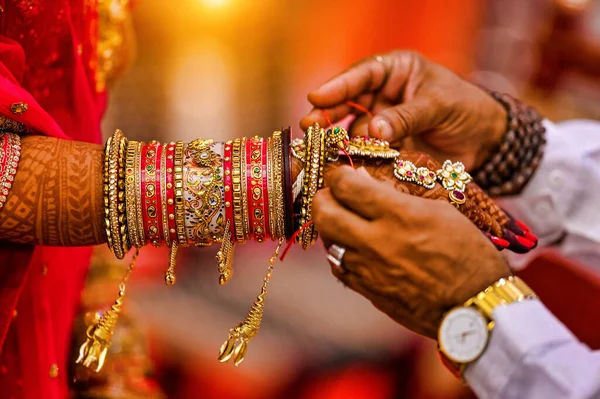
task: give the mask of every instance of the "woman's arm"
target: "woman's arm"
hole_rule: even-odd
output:
[[[104,217],[103,178],[104,148],[98,145],[40,136],[23,136],[22,141],[22,152],[14,183],[7,201],[0,213],[0,240],[29,244],[63,246],[81,246],[102,244],[107,241]],[[467,194],[470,198],[460,210],[482,230],[501,236],[501,226],[506,224],[501,211],[482,193],[470,185]],[[448,200],[447,192],[439,186],[431,190],[393,178],[393,165],[391,161],[379,162],[355,160],[379,179],[392,180],[398,191],[414,195],[437,199]],[[420,166],[429,166],[433,171],[440,166],[427,155],[420,153],[403,152],[402,156]],[[292,156],[292,182],[304,167],[301,161]],[[329,164],[326,172],[344,161]],[[486,205],[480,201],[490,201]]]
[[[21,138],[22,146],[21,157],[14,182],[6,203],[0,213],[0,239],[19,243],[60,246],[80,246],[95,245],[107,242],[104,226],[102,184],[103,162],[103,147],[99,145],[64,140],[42,136],[26,136]]]

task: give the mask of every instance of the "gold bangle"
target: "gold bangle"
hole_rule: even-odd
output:
[[[135,195],[136,217],[138,236],[140,246],[145,246],[146,242],[143,220],[142,197],[141,170],[141,157],[142,149],[146,143],[140,141],[137,146],[134,163]]]
[[[111,211],[110,207],[112,194],[116,192],[116,180],[112,186],[109,182],[111,173],[109,163],[112,146],[113,138],[111,135],[107,140],[105,145],[104,156],[103,185],[103,204],[104,214],[105,230],[107,238],[107,244],[111,252],[114,254],[112,230],[111,215]]]
[[[231,170],[232,178],[232,204],[234,228],[236,241],[240,243],[244,243],[243,219],[242,196],[241,189],[242,191],[241,176],[241,139],[234,139],[232,145],[232,172]]]
[[[174,159],[174,174],[175,196],[175,221],[179,246],[186,247],[188,246],[185,225],[185,208],[183,180],[183,170],[184,148],[184,142],[178,141],[175,146]]]
[[[325,157],[325,136],[324,132],[316,122],[306,131],[305,141],[307,145],[306,154],[307,161],[305,165],[305,172],[302,196],[301,219],[301,227],[312,220],[312,202],[316,193],[323,185],[323,173]],[[317,238],[318,235],[312,224],[304,229],[299,236],[303,249],[308,249]]]
[[[244,239],[248,240],[250,236],[250,225],[248,209],[249,209],[247,194],[248,194],[247,189],[247,139],[242,137],[241,154],[241,173],[242,197],[242,204],[243,226]]]
[[[126,215],[129,237],[131,244],[137,248],[142,246],[139,240],[138,226],[137,221],[137,210],[135,190],[136,190],[135,179],[135,163],[136,151],[139,143],[135,141],[129,141],[127,145],[126,165],[125,174],[126,175],[125,182],[125,191]]]
[[[119,197],[121,186],[120,188],[119,157],[121,144],[123,137],[121,130],[116,130],[115,132],[107,142],[107,149],[105,153],[105,212],[109,247],[113,253],[118,259],[122,259],[125,254],[123,247],[120,222]]]
[[[267,190],[266,197],[268,201],[266,205],[268,210],[269,228],[269,234],[272,240],[276,240],[276,234],[277,236],[276,227],[275,202],[274,198],[275,194],[274,184],[273,167],[273,157],[272,138],[268,138],[265,143],[266,147],[267,181]]]
[[[128,231],[126,209],[125,177],[126,151],[128,141],[121,132],[121,137],[119,141],[118,152],[118,204],[117,206],[119,222],[119,232],[122,246],[123,256],[128,252],[131,247]]]
[[[160,183],[160,197],[162,212],[162,224],[164,239],[165,243],[167,247],[171,247],[171,241],[170,237],[167,210],[167,169],[166,165],[167,155],[167,148],[168,144],[165,143],[162,149],[160,163],[160,177],[159,175]]]
[[[283,145],[281,131],[276,131],[273,135],[272,142],[273,164],[273,186],[274,194],[269,198],[273,198],[275,210],[276,230],[277,239],[285,237],[285,221],[284,223],[285,215],[284,203],[283,182]]]

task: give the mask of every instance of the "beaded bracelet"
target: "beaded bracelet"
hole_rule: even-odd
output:
[[[515,99],[509,95],[490,91],[491,95],[505,108],[507,115],[507,130],[497,152],[485,161],[473,174],[475,182],[492,196],[513,195],[519,193],[526,185],[539,165],[543,156],[545,142],[545,129],[542,123],[542,117],[532,108]]]
[[[6,202],[16,174],[21,152],[21,144],[19,135],[11,133],[0,133],[0,135],[2,142],[0,157],[0,210]]]

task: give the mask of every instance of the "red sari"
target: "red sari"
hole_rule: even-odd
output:
[[[38,134],[97,143],[101,140],[100,122],[105,106],[105,94],[96,90],[96,70],[97,5],[95,0],[0,0],[2,11],[0,15],[0,130],[15,121]],[[30,247],[4,243],[0,249],[0,398],[43,398],[51,399],[68,397],[67,373],[72,324],[77,311],[91,253],[91,248],[68,248]],[[28,110],[20,115],[11,112],[11,105],[21,102],[28,104]]]

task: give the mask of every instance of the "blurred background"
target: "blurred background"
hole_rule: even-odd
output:
[[[395,49],[413,49],[480,84],[522,97],[553,120],[583,117],[600,120],[600,0],[343,0],[180,0],[176,2],[138,0],[133,11],[138,50],[133,64],[112,90],[109,109],[104,124],[106,134],[120,127],[134,140],[191,140],[200,137],[222,140],[251,135],[266,136],[287,125],[299,136],[298,121],[310,108],[305,94],[362,57]],[[216,362],[218,350],[230,328],[242,320],[258,293],[274,243],[246,244],[236,249],[233,280],[225,287],[218,287],[215,257],[216,249],[185,249],[180,256],[177,285],[167,290],[161,278],[167,266],[167,252],[159,249],[143,249],[129,310],[137,328],[144,333],[151,349],[151,364],[161,388],[169,398],[249,399],[258,398],[424,398],[469,398],[469,392],[438,364],[434,342],[422,340],[390,321],[364,300],[346,289],[331,276],[321,244],[306,252],[294,247],[283,264],[277,264],[269,290],[265,318],[260,334],[251,342],[246,360],[239,368]],[[95,267],[108,267],[99,252]]]

